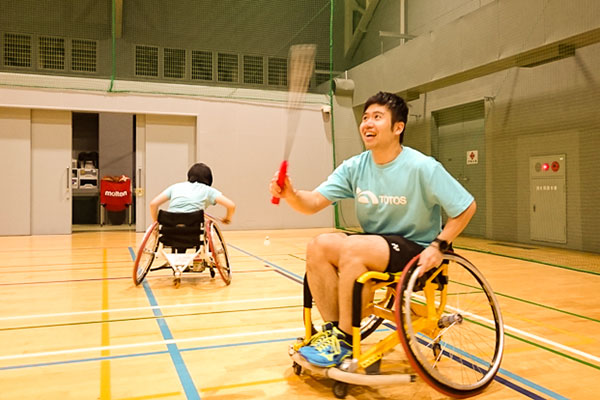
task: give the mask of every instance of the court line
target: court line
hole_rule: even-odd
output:
[[[164,314],[160,317],[153,316],[143,317],[116,318],[112,319],[68,322],[58,323],[21,326],[13,326],[5,328],[0,328],[0,332],[30,329],[45,328],[64,327],[85,325],[89,325],[107,322],[111,323],[116,322],[127,322],[149,320],[154,320],[158,318],[171,318],[186,317],[216,314],[223,315],[229,313],[235,313],[263,311],[270,311],[297,308],[301,308],[303,304],[295,304],[291,305],[274,306],[258,308],[248,308],[229,310],[201,311],[201,312],[186,313]]]
[[[595,356],[573,348],[548,339],[546,339],[511,326],[506,324],[504,324],[505,331],[510,331],[518,334],[522,336],[530,338],[538,342],[544,343],[551,346],[596,362],[600,364],[600,357]],[[470,317],[484,322],[488,326],[494,326],[495,322],[488,319],[464,310],[461,310],[452,306],[446,305],[446,308]],[[579,362],[597,369],[600,369],[600,367],[556,351],[552,351],[553,353],[562,355],[575,361]],[[525,339],[516,335],[509,335],[514,338],[525,341],[526,343],[530,343]],[[415,295],[421,302],[425,302],[425,297],[420,295]],[[548,350],[550,350],[542,346],[537,346]]]
[[[583,273],[595,275],[600,275],[600,272],[593,271],[557,264],[552,263],[539,260],[524,258],[526,257],[513,256],[496,252],[467,247],[461,246],[455,246],[455,248],[470,251],[497,256],[529,262],[540,264],[562,269]]]
[[[299,328],[291,328],[272,330],[260,331],[248,333],[222,334],[210,336],[175,339],[171,338],[158,341],[124,344],[70,349],[47,352],[43,352],[20,354],[0,356],[0,361],[7,360],[21,359],[52,356],[68,354],[72,354],[108,350],[113,350],[163,345],[204,341],[219,339],[228,339],[240,337],[263,336],[273,334],[291,333],[295,332],[300,333],[304,333],[304,327]]]
[[[192,338],[188,339],[172,340],[170,342],[174,343],[185,342],[196,340],[206,340],[212,338]],[[75,349],[71,350],[54,352],[52,352],[56,354],[61,353],[71,353],[76,352],[89,351],[89,349]],[[141,345],[150,345],[151,343],[142,344],[130,345],[110,346],[110,348],[116,348],[137,347]],[[286,272],[282,275],[288,276],[289,275],[298,277],[299,276],[277,266],[275,267],[282,272]],[[218,338],[233,337],[230,335],[219,335]],[[165,341],[155,342],[157,344],[164,344],[169,341]],[[254,333],[260,335],[265,334],[264,330],[263,332]],[[259,257],[254,256],[249,253],[245,252],[247,254],[255,258]],[[301,331],[304,329],[293,329],[293,331]],[[0,357],[0,359],[7,359],[7,357]],[[11,357],[14,358],[25,358],[23,357]],[[246,333],[243,335],[247,336],[250,334]],[[180,351],[186,351],[188,350],[182,349]],[[276,332],[274,331],[266,331],[269,332]],[[274,264],[268,263],[272,266]],[[281,339],[284,340],[290,340],[288,339]],[[28,355],[22,355],[25,356],[30,356]],[[298,296],[295,297],[298,298]]]
[[[560,309],[550,306],[513,296],[494,291],[495,295],[498,296],[503,297],[528,304],[536,306],[575,317],[595,322],[600,323],[600,320],[595,318],[579,314],[569,311]],[[291,255],[293,257],[301,260],[306,261],[305,259],[297,256]],[[527,261],[536,262],[538,261],[532,260],[525,260]],[[469,249],[465,248],[465,250],[471,250],[473,249]],[[504,255],[498,254],[499,257]],[[475,252],[478,250],[473,250]]]
[[[512,331],[534,339],[547,344],[556,346],[556,347],[561,349],[584,357],[595,361],[600,363],[600,358],[569,347],[556,342],[554,342],[512,327],[505,324],[505,330],[510,330]],[[258,256],[252,254],[235,246],[228,244],[228,246],[233,248],[259,260],[262,262],[268,263],[278,270],[281,271],[284,276],[288,276],[298,278],[292,280],[302,279],[299,275],[295,274],[265,260]],[[589,364],[582,360],[578,360],[585,364]],[[595,366],[592,364],[589,365],[596,368],[600,368]]]
[[[558,400],[568,400],[567,398],[551,390],[545,388],[533,382],[500,367],[498,372],[510,377],[520,383]],[[480,358],[469,353],[463,350],[444,342],[444,347],[451,349],[454,352],[461,356],[475,361],[481,365],[489,366],[489,363]],[[512,384],[515,390],[527,395],[532,398],[541,399],[541,397],[536,394],[516,385]],[[458,361],[464,365],[476,370],[469,361],[459,358],[455,361]],[[444,351],[446,357],[453,358],[459,356],[452,355],[445,350]],[[422,344],[427,346],[427,342],[420,337],[417,340]],[[497,375],[494,379],[499,381]],[[509,383],[509,380],[504,382]],[[419,335],[426,336],[421,334]]]
[[[100,314],[105,312],[112,313],[134,311],[140,311],[158,309],[193,307],[199,306],[203,307],[215,305],[238,304],[242,303],[265,302],[273,302],[287,300],[295,300],[302,299],[302,296],[286,296],[284,297],[261,298],[237,300],[217,301],[212,302],[192,303],[155,306],[136,307],[115,309],[82,311],[76,312],[25,315],[2,317],[0,317],[0,321],[5,320],[44,318],[51,318],[65,316],[70,316],[92,314]]]
[[[78,279],[59,280],[43,281],[26,281],[20,282],[0,283],[0,286],[15,286],[30,285],[53,284],[61,284],[77,282],[90,282],[108,280],[127,280],[131,279],[131,276],[122,276],[120,277],[92,278]],[[242,270],[240,271],[236,271],[236,274],[252,273],[261,272],[268,272],[265,270]],[[100,268],[91,268],[89,269],[73,269],[70,271],[90,271],[96,269],[102,269]],[[160,276],[156,276],[149,278],[145,278],[151,280],[155,279],[159,279],[169,276],[167,275],[162,275]],[[69,270],[61,270],[55,272],[63,272]],[[33,272],[48,272],[46,271],[38,271]],[[129,265],[126,269],[130,269]]]
[[[299,276],[276,265],[269,263],[269,264],[274,266],[278,270],[282,271],[284,276],[296,277],[296,278],[300,279]],[[267,261],[258,256],[252,254],[229,244],[227,245],[235,248],[243,253],[262,261],[265,262]],[[563,355],[566,357],[573,360],[595,368],[600,368],[594,365],[567,355]],[[511,330],[513,329],[518,332],[521,332],[531,337],[536,337],[535,335],[529,334],[525,332],[509,326],[505,325],[504,324],[505,330]],[[540,345],[534,346],[536,347],[548,350],[552,350]],[[558,345],[566,349],[570,349],[569,347],[556,343]],[[516,339],[522,340],[528,342],[524,339],[520,338],[514,336],[510,336]],[[556,354],[562,354],[562,353],[555,351],[550,351]],[[579,353],[579,350],[572,349],[575,353]],[[519,376],[513,373],[514,377],[519,377]],[[548,342],[553,343],[553,342],[548,340]],[[546,341],[546,339],[539,339]],[[535,345],[534,342],[530,344]],[[594,358],[597,357],[589,355]],[[295,281],[298,280],[291,278]],[[580,353],[587,354],[582,352]]]
[[[248,252],[238,247],[228,243],[226,246],[231,247],[244,254],[252,257],[259,260],[264,263],[274,268],[285,276],[288,277],[296,279],[291,279],[299,283],[303,283],[303,277],[293,273],[269,261],[258,256]]]
[[[175,341],[166,344],[169,354],[187,398],[193,400],[200,400],[199,394],[192,378],[183,359]],[[173,340],[173,337],[167,323],[163,317],[162,319],[162,312],[160,308],[158,308],[158,303],[147,280],[144,280],[142,285],[149,301],[152,307],[153,314],[157,317],[159,317],[156,321],[161,332],[162,337],[167,341]],[[136,255],[132,247],[128,247],[128,249],[132,259],[135,260]]]
[[[111,387],[111,365],[109,361],[100,361],[100,399],[110,399]],[[101,315],[102,320],[101,329],[101,342],[102,346],[106,346],[110,344],[110,326],[108,313],[104,312]],[[109,301],[108,282],[109,281],[103,280],[101,292],[102,292],[102,308],[103,310],[108,308]],[[107,251],[103,249],[103,261],[102,272],[103,278],[108,277]],[[106,356],[110,354],[108,351],[102,351],[100,356]]]
[[[174,342],[167,344],[167,348],[172,361],[187,398],[188,399],[201,400],[193,380],[190,374],[178,348],[177,344]],[[174,339],[166,322],[163,318],[156,319],[156,321],[159,326],[162,335],[164,339],[169,340]],[[157,306],[158,304],[154,295],[147,281],[143,281],[143,286],[149,301],[153,306]],[[153,309],[154,316],[162,317],[161,309]]]

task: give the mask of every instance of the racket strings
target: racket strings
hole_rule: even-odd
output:
[[[288,92],[288,106],[292,107],[296,107],[301,103],[308,88],[314,70],[316,50],[316,45],[312,44],[302,44],[292,46],[289,51]]]

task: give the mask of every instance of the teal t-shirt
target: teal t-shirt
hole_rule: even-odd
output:
[[[220,191],[202,183],[181,182],[171,185],[163,192],[170,200],[168,211],[181,213],[198,211],[206,209],[208,206],[216,204],[216,198],[222,195]]]
[[[346,198],[354,198],[357,217],[364,232],[380,234],[397,234],[426,247],[441,231],[441,212],[442,208],[451,218],[460,215],[473,201],[474,197],[450,175],[438,161],[404,145],[401,153],[392,161],[381,166],[374,162],[370,151],[366,151],[343,162],[316,190],[329,200],[334,202]]]

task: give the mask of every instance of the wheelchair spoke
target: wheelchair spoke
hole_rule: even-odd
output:
[[[134,263],[133,278],[135,284],[138,285],[142,282],[150,269],[156,255],[156,251],[159,245],[158,238],[158,223],[154,222],[147,230],[143,238],[137,253],[136,258]]]
[[[499,368],[503,351],[503,325],[497,301],[491,289],[479,271],[465,259],[454,254],[446,254],[442,268],[446,268],[449,279],[440,285],[435,279],[430,283],[418,282],[416,265],[412,266],[404,272],[398,286],[399,299],[396,305],[400,340],[413,367],[425,380],[442,393],[452,396],[461,396],[477,394],[490,384]],[[425,307],[431,301],[439,318],[425,311]],[[435,295],[431,294],[431,285],[435,285]]]
[[[206,226],[209,246],[209,250],[212,256],[212,259],[220,276],[228,286],[231,282],[231,271],[226,246],[221,232],[216,223],[211,220],[208,220]]]

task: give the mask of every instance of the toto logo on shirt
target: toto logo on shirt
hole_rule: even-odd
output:
[[[104,193],[105,196],[112,197],[125,197],[129,194],[128,193],[127,191],[112,191],[106,190]]]

